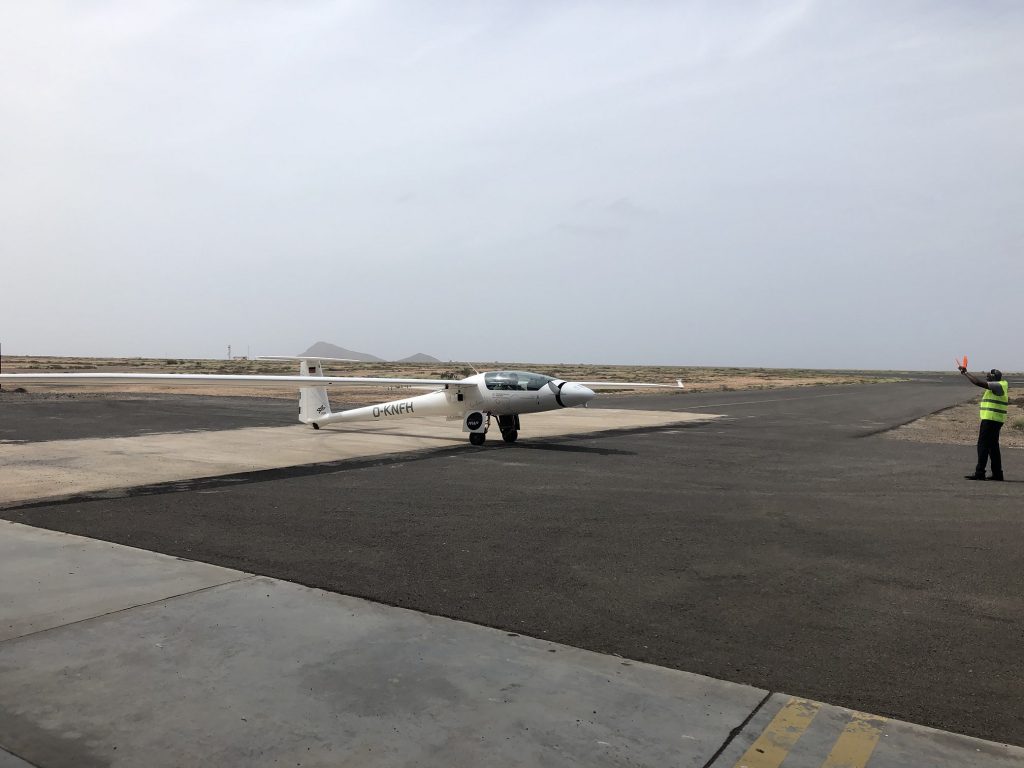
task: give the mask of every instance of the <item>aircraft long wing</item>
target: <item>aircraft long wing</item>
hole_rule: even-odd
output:
[[[440,387],[463,384],[463,380],[400,378],[272,375],[169,374],[120,373],[54,373],[50,374],[0,374],[0,383],[15,386],[27,384],[90,385],[120,385],[141,384],[153,386],[206,385],[258,387],[283,387],[291,386],[297,389],[305,387],[338,386],[398,385]]]
[[[235,386],[253,388],[309,387],[314,386],[403,386],[415,388],[440,388],[448,386],[469,384],[468,380],[412,378],[276,375],[178,374],[132,373],[41,373],[37,374],[0,374],[0,383],[15,386],[23,384],[78,385],[139,385],[162,386],[202,385]],[[675,384],[634,382],[598,381],[572,381],[592,389],[683,388],[682,382],[678,380]]]

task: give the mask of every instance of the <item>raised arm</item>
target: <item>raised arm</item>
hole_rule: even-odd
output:
[[[964,367],[960,367],[961,374],[965,376],[976,386],[983,388],[989,389],[989,386],[987,382],[979,378],[968,371]]]

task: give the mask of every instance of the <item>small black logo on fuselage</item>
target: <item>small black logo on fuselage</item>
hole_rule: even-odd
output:
[[[466,425],[469,430],[476,430],[480,428],[483,422],[483,415],[478,412],[472,412],[466,418]]]

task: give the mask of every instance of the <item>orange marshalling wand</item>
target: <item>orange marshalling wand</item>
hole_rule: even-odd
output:
[[[963,358],[962,362],[957,362],[957,366],[966,369],[968,364],[968,357],[965,355]]]

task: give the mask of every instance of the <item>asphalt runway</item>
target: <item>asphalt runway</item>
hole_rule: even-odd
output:
[[[216,430],[244,426],[288,426],[296,423],[298,410],[296,401],[274,398],[184,396],[165,394],[130,394],[117,396],[77,392],[31,395],[16,393],[6,388],[0,392],[0,441],[33,442],[85,438],[124,437],[162,433]]]
[[[1024,560],[1022,553],[1024,455],[1004,450],[1007,483],[969,483],[961,478],[974,463],[971,448],[917,444],[883,438],[877,432],[974,397],[976,390],[953,375],[897,384],[602,398],[595,406],[723,413],[727,418],[700,425],[531,440],[526,416],[519,444],[447,449],[323,467],[301,467],[157,488],[0,512],[4,518],[226,566],[547,639],[1009,743],[1024,745],[1024,672],[1022,668]],[[150,409],[100,398],[48,401],[45,417],[82,437],[151,429]],[[294,415],[294,403],[271,401],[272,416],[251,399],[181,398],[167,412],[190,414],[167,425],[253,426]],[[0,439],[38,439],[38,410],[5,396],[0,413]]]

